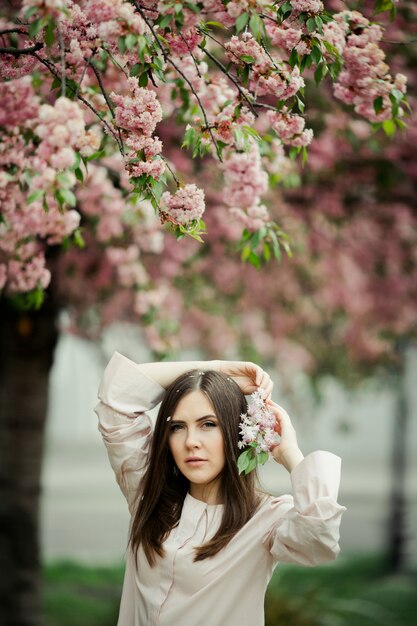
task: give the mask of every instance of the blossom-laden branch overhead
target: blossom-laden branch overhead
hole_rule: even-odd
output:
[[[27,306],[39,304],[51,277],[44,261],[48,246],[83,244],[82,230],[88,224],[100,242],[123,248],[147,211],[141,207],[151,205],[162,228],[181,238],[187,235],[201,242],[204,231],[205,192],[184,168],[169,160],[159,135],[170,120],[182,129],[183,165],[189,157],[215,163],[222,178],[225,221],[235,225],[242,258],[258,267],[272,256],[280,258],[283,249],[290,253],[288,238],[271,216],[267,196],[269,184],[280,176],[274,170],[282,160],[301,156],[304,162],[314,134],[305,119],[309,96],[305,81],[333,81],[335,97],[373,125],[391,135],[404,126],[403,117],[407,110],[406,79],[401,73],[392,77],[380,44],[384,29],[357,11],[332,12],[319,0],[290,0],[271,3],[264,0],[208,0],[179,2],[171,0],[23,0],[19,12],[0,20],[0,99],[1,216],[0,229],[0,288],[12,295],[28,294]],[[83,205],[84,187],[100,172],[116,171],[118,200],[112,210],[95,211]],[[377,1],[376,10],[395,10],[395,0]],[[151,284],[141,272],[135,287],[140,291]],[[140,263],[139,250],[133,262]],[[119,257],[113,252],[108,262]]]

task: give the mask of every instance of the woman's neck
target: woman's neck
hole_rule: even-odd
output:
[[[194,483],[190,483],[190,495],[194,498],[203,502],[209,505],[216,505],[223,504],[220,487],[220,483],[217,481],[212,483],[203,485]]]

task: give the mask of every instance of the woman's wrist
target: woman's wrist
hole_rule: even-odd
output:
[[[286,468],[290,474],[296,466],[304,459],[304,456],[297,444],[283,449],[282,451],[279,451],[279,454],[274,455],[275,460]]]

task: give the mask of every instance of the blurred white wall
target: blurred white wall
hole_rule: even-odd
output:
[[[141,345],[140,337],[132,327],[121,325],[108,332],[100,347],[67,334],[62,336],[57,347],[50,383],[50,400],[43,474],[43,492],[41,514],[43,555],[46,560],[68,558],[94,563],[114,563],[120,561],[125,551],[128,520],[127,508],[115,482],[97,427],[97,418],[93,412],[100,376],[114,349],[139,362],[149,360],[149,354]],[[390,461],[396,399],[394,392],[374,381],[355,393],[347,391],[331,378],[321,384],[322,400],[317,407],[305,380],[300,376],[296,393],[289,399],[280,394],[278,385],[274,398],[289,410],[298,434],[300,446],[305,454],[316,449],[329,450],[342,457],[342,481],[339,501],[349,508],[343,518],[341,546],[344,554],[378,550],[384,545],[386,535],[387,505],[391,486]],[[417,564],[417,351],[409,352],[407,364],[407,395],[412,409],[407,435],[408,449],[407,492],[409,505],[407,522],[408,544],[408,560]],[[291,487],[286,470],[270,461],[263,471],[263,481],[268,490],[274,493],[287,493]],[[199,357],[195,354],[184,354],[183,359]]]

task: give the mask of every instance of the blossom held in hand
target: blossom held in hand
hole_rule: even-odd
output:
[[[238,444],[239,448],[248,448],[238,457],[238,465],[239,473],[249,474],[259,464],[264,464],[268,459],[273,448],[279,444],[279,436],[275,429],[276,420],[273,414],[265,403],[266,392],[261,388],[251,395],[247,413],[241,415],[240,431],[241,439]]]

